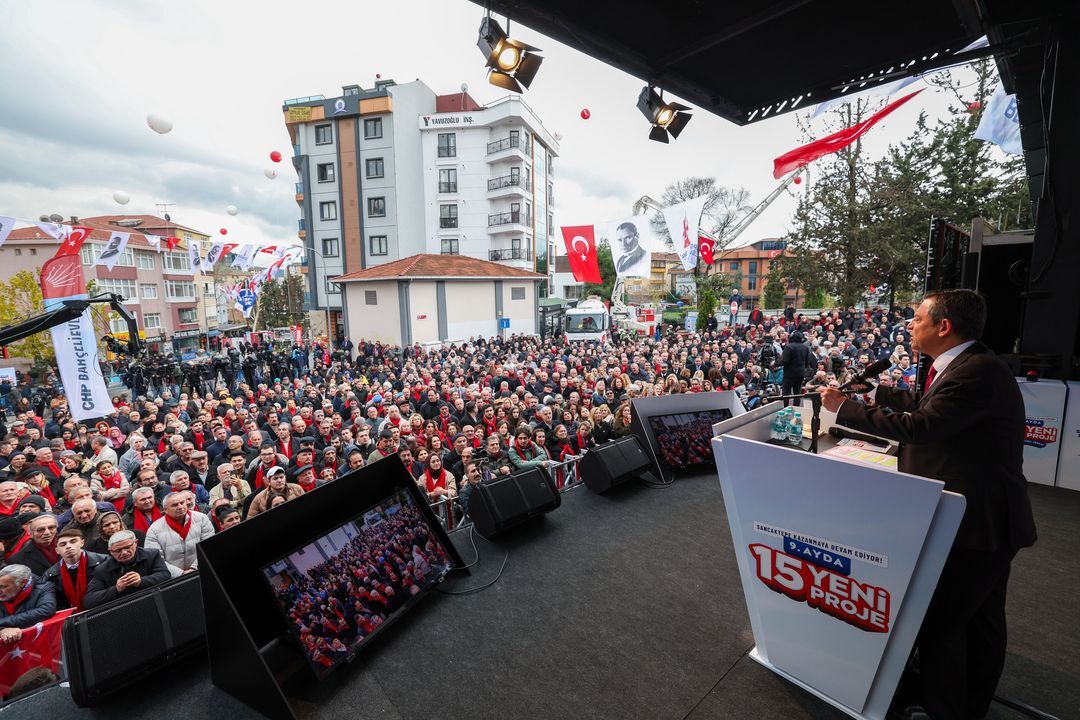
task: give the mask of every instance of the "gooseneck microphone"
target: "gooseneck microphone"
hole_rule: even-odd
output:
[[[861,384],[873,384],[879,374],[892,366],[892,362],[886,358],[875,362],[868,366],[854,378],[839,388],[840,391],[847,392],[849,388]]]

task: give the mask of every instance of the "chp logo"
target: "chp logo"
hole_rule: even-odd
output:
[[[751,543],[748,547],[757,577],[772,590],[867,632],[887,633],[889,629],[891,595],[888,590],[852,577],[852,564],[855,560],[886,568],[889,560],[883,554],[866,551],[762,523],[754,522],[754,531],[781,539],[781,550],[764,543]]]
[[[1028,417],[1025,422],[1026,427],[1024,445],[1043,448],[1052,443],[1057,442],[1059,431],[1057,418],[1048,417],[1034,418]]]

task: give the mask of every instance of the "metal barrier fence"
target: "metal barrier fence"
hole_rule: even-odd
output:
[[[457,497],[453,498],[445,497],[430,503],[430,507],[447,532],[467,527],[472,524],[471,518],[466,515]],[[581,455],[571,456],[564,461],[553,463],[546,468],[560,493],[564,493],[581,485],[583,481],[578,471],[578,465],[583,457],[586,449]]]

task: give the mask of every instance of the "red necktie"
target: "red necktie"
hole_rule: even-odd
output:
[[[936,367],[932,365],[927,375],[926,385],[925,389],[929,390],[936,376],[937,371]]]

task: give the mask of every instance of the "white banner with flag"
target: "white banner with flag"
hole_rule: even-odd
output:
[[[109,241],[94,264],[104,266],[111,271],[124,253],[128,244],[130,237],[130,233],[118,232],[111,233]]]
[[[35,222],[34,224],[40,229],[51,237],[59,241],[65,240],[72,227],[57,223],[45,222]]]
[[[695,198],[664,208],[663,214],[675,251],[680,257],[684,270],[691,271],[696,267],[698,260],[698,240],[701,214],[708,198],[703,196]]]
[[[1023,154],[1015,95],[1006,94],[1003,86],[999,84],[983,113],[978,126],[974,134],[974,138],[997,144],[1004,153],[1016,155]]]
[[[146,240],[156,251],[160,252],[160,247],[162,238],[160,236],[149,234],[143,234]]]
[[[51,328],[57,365],[72,419],[76,421],[100,417],[113,413],[114,409],[98,360],[98,350],[90,312],[88,308],[79,316],[59,326]],[[43,265],[40,280],[46,312],[61,308],[64,301],[87,299],[80,256],[76,253],[52,258]]]
[[[216,242],[212,242],[203,263],[204,272],[212,272],[217,261],[237,247],[236,243]]]
[[[259,246],[251,244],[245,244],[239,252],[235,253],[235,257],[232,264],[235,267],[245,270],[250,269],[259,250]]]
[[[4,216],[0,216],[0,246],[2,246],[14,228],[15,224],[15,218]]]
[[[667,248],[664,240],[653,229],[648,215],[637,215],[630,217],[607,221],[595,225],[597,243],[607,240],[618,277],[649,278],[651,273],[651,259],[653,251],[663,251]]]

